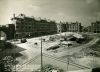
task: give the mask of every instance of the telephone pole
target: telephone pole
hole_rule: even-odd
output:
[[[42,55],[43,57],[42,50],[42,35],[41,37],[41,72],[44,72],[42,71],[43,67],[43,60]]]

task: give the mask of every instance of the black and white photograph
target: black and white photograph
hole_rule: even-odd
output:
[[[100,0],[0,0],[0,72],[100,72]]]

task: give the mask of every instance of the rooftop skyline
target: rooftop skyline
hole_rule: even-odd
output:
[[[0,0],[0,25],[5,24],[11,23],[11,17],[12,19],[14,12],[17,17],[20,13],[26,14],[24,15],[29,16],[31,16],[45,18],[57,21],[58,22],[62,21],[63,23],[63,21],[66,22],[73,22],[78,21],[82,23],[82,25],[88,26],[91,22],[93,22],[97,20],[100,20],[100,0]]]

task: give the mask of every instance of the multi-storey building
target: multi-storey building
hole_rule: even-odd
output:
[[[91,25],[91,31],[95,33],[100,33],[100,21],[95,21],[97,22],[92,22]]]
[[[70,23],[69,26],[69,32],[81,32],[81,23],[77,22],[72,22],[74,23]]]
[[[35,21],[34,28],[35,31],[34,32],[38,34],[42,34],[41,33],[44,35],[57,33],[57,26],[55,22],[53,21],[48,22],[45,20],[41,20],[39,21]]]
[[[91,32],[91,26],[86,26],[88,27],[84,27],[83,32]]]
[[[14,25],[15,23],[15,26],[16,36],[22,38],[23,37],[36,36],[44,35],[57,33],[57,27],[56,22],[52,21],[48,21],[44,19],[36,20],[35,18],[27,17],[23,14],[18,15],[20,16],[15,17],[15,14],[13,18],[12,19]]]
[[[32,18],[27,17],[23,14],[18,15],[16,18],[14,14],[14,17],[12,19],[13,23],[15,26],[15,36],[17,37],[21,37],[19,38],[24,37],[31,34],[34,30],[33,26],[34,28],[33,24],[34,26],[34,19]]]
[[[61,30],[62,32],[66,32],[69,31],[69,26],[68,22],[64,23],[61,23]]]
[[[8,30],[8,37],[9,39],[13,39],[14,38],[15,30],[15,25],[13,24],[7,24],[6,26]]]
[[[82,30],[82,28],[81,23],[77,22],[73,22],[69,23],[67,22],[65,23],[61,23],[61,31],[64,32],[81,32]]]

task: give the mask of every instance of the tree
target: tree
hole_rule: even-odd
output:
[[[1,60],[0,65],[0,72],[12,72],[12,68],[11,70],[13,62],[13,57],[11,56],[6,56]]]

